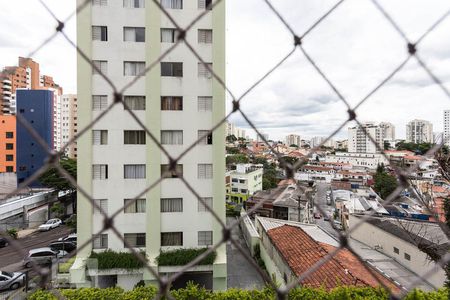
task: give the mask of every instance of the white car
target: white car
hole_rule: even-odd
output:
[[[40,265],[49,265],[53,263],[53,261],[57,259],[57,258],[61,258],[68,254],[66,251],[60,250],[61,251],[51,249],[50,247],[44,247],[42,248],[38,248],[29,250],[29,252],[27,256],[23,259],[22,265],[27,268],[30,268],[33,264]]]
[[[56,219],[50,219],[45,223],[41,225],[38,227],[39,231],[47,231],[51,229],[55,228],[62,224],[62,221],[60,219],[54,218]]]
[[[25,274],[20,272],[10,272],[0,271],[0,288],[1,290],[8,289],[14,290],[24,285],[25,281]]]
[[[77,234],[75,233],[71,234],[70,234],[64,237],[59,238],[58,241],[63,241],[72,242],[76,244],[77,242]]]

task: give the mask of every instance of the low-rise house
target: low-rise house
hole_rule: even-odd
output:
[[[353,168],[357,168],[375,170],[377,166],[381,164],[388,165],[389,161],[380,153],[361,153],[339,152],[334,155],[327,155],[325,159],[326,162],[332,162],[345,163],[352,164]]]
[[[236,164],[236,170],[234,170],[229,173],[231,184],[231,190],[226,194],[227,200],[236,203],[242,203],[246,201],[250,195],[252,195],[256,192],[262,190],[263,168],[263,164]]]

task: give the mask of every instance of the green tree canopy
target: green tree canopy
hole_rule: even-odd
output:
[[[249,159],[247,155],[243,154],[237,154],[233,155],[230,155],[226,157],[226,163],[227,165],[234,164],[245,163],[249,163],[250,160]]]
[[[52,188],[63,191],[70,190],[76,190],[76,187],[72,186],[68,180],[58,172],[56,168],[50,168],[41,176],[39,180],[43,185],[47,187]],[[62,157],[59,162],[62,168],[68,172],[76,181],[77,178],[77,167],[76,160],[66,157]]]
[[[397,187],[397,181],[396,177],[391,175],[387,173],[383,165],[382,164],[377,167],[376,175],[375,173],[374,180],[375,182],[374,187],[375,191],[379,194],[381,198],[386,199]]]
[[[237,139],[235,135],[229,135],[226,137],[226,141],[229,143],[235,143],[233,142],[237,141]]]

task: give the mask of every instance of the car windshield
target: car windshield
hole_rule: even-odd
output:
[[[53,222],[53,220],[49,220],[44,224],[52,224]]]
[[[13,273],[8,272],[4,271],[1,271],[1,274],[6,276],[9,277],[13,277],[14,276]]]

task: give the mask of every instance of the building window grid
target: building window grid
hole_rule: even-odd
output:
[[[145,6],[145,0],[123,0],[123,7],[126,8],[144,8]]]
[[[129,110],[145,110],[146,108],[146,97],[144,96],[124,96],[124,102]]]
[[[160,35],[161,33],[161,43],[175,43],[176,39],[176,29],[174,28],[161,28]]]
[[[92,26],[92,40],[95,41],[108,41],[108,33],[107,26]]]
[[[6,143],[5,145],[5,149],[8,150],[14,150],[14,144],[12,143]]]
[[[181,198],[161,198],[160,209],[161,207],[161,212],[183,212],[183,199]]]
[[[124,76],[137,76],[141,74],[145,71],[145,62],[137,61],[124,61]]]
[[[211,164],[198,164],[198,179],[211,179],[213,176],[213,165]]]
[[[124,165],[124,179],[145,179],[146,177],[146,165],[144,164],[130,164],[128,165]]]
[[[183,0],[161,0],[161,6],[166,9],[183,9]]]
[[[145,28],[143,27],[124,27],[123,30],[123,40],[126,42],[145,42]]]
[[[101,234],[99,235],[93,239],[93,249],[107,249],[108,247],[108,234]]]
[[[204,78],[211,79],[212,77],[212,73],[211,71],[213,66],[212,63],[208,63],[202,64],[204,63],[198,63],[198,77],[200,78]]]
[[[177,164],[174,171],[169,171],[169,166],[168,164],[164,164],[162,165],[161,166],[161,177],[164,178],[178,178],[179,176],[183,176],[183,165],[181,164]]]
[[[201,112],[208,112],[212,111],[212,97],[208,96],[199,96],[198,99],[198,111]]]
[[[162,96],[161,99],[161,110],[172,110],[179,111],[183,110],[183,97],[179,96]]]
[[[201,246],[208,246],[212,245],[213,233],[212,231],[198,231],[198,245]]]
[[[108,144],[108,131],[106,130],[92,130],[92,144],[95,145],[104,145]]]
[[[125,233],[124,236],[124,242],[125,240],[124,247],[127,247],[128,244],[131,247],[145,247],[146,241],[146,234],[144,233]]]
[[[143,130],[125,130],[124,133],[124,144],[127,145],[142,145],[146,144],[146,132]]]
[[[124,213],[145,213],[146,211],[146,199],[124,199]]]
[[[15,160],[14,159],[14,156],[10,154],[8,154],[5,156],[5,160],[10,162],[11,161]]]
[[[198,43],[212,44],[212,30],[210,29],[198,29]]]
[[[96,164],[92,165],[92,175],[94,180],[103,180],[108,179],[108,165],[104,164]]]
[[[198,8],[201,9],[206,9],[211,10],[212,8],[212,0],[198,0]]]
[[[97,60],[93,60],[92,62],[95,67],[96,68],[92,67],[92,71],[93,75],[102,73],[102,74],[106,75],[107,73],[108,66],[108,62],[107,61]],[[97,70],[100,70],[100,73],[99,71]]]
[[[161,232],[161,246],[182,246],[183,244],[183,232]]]
[[[92,0],[92,5],[95,6],[107,6],[107,0]]]
[[[183,143],[183,131],[181,130],[162,130],[161,133],[161,144],[166,145],[182,145]]]
[[[208,130],[198,130],[198,139],[202,139],[197,143],[200,145],[212,145],[212,132],[211,132]]]
[[[203,202],[202,201],[198,199],[198,212],[207,212],[209,211],[207,207],[207,206],[211,209],[213,209],[213,198],[211,197],[204,197],[202,198]]]
[[[94,200],[97,206],[94,206],[94,214],[101,214],[101,213],[98,207],[100,207],[107,215],[108,211],[108,200],[106,199],[96,199]]]
[[[181,62],[161,62],[161,76],[174,77],[183,77],[183,63]]]

